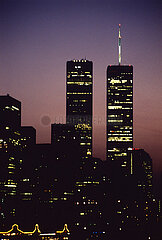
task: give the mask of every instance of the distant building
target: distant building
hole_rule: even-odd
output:
[[[76,130],[74,125],[66,124],[51,124],[51,147],[55,154],[56,161],[62,163],[67,168],[68,172],[67,174],[72,174],[70,175],[74,177],[74,176],[79,169],[80,159],[81,159],[80,148],[79,134]]]
[[[0,126],[1,130],[4,129],[11,129],[9,128],[15,129],[19,128],[21,125],[21,102],[7,94],[7,95],[0,96]]]
[[[80,60],[73,60],[67,62],[67,71],[66,94],[66,123],[75,127],[76,132],[78,133],[80,149],[81,160],[78,174],[76,178],[75,189],[75,207],[73,221],[73,230],[74,234],[71,239],[76,239],[79,233],[80,239],[105,239],[106,236],[105,231],[105,226],[103,226],[103,219],[101,216],[103,212],[99,198],[99,196],[103,196],[100,191],[102,187],[101,187],[100,183],[102,182],[98,172],[98,165],[101,164],[99,160],[92,158],[92,125],[93,103],[93,66],[92,62],[85,59]]]
[[[23,148],[23,144],[21,140],[20,128],[21,124],[21,102],[15,99],[8,95],[4,96],[0,96],[0,167],[1,165],[0,172],[0,206],[1,204],[0,211],[0,226],[2,226],[5,222],[9,224],[13,217],[15,219],[17,203],[16,201],[18,192],[17,193],[17,189],[19,182],[19,177],[22,161],[22,159],[19,153]]]
[[[11,97],[9,94],[5,96],[0,96],[0,158],[0,166],[1,164],[0,173],[0,205],[1,203],[0,212],[0,226],[9,226],[17,217],[18,210],[20,205],[20,201],[21,195],[24,191],[24,187],[20,187],[21,183],[21,180],[25,179],[26,172],[22,179],[22,172],[24,171],[25,161],[26,160],[30,163],[31,156],[24,154],[25,150],[35,142],[35,129],[31,127],[24,128],[23,126],[21,129],[21,102],[16,99]],[[28,194],[25,192],[26,196]]]
[[[75,148],[72,148],[73,144],[69,145],[68,149],[66,143],[61,142],[57,144],[36,144],[33,156],[32,157],[32,167],[30,171],[28,171],[28,178],[26,174],[23,180],[26,185],[26,190],[23,196],[24,206],[26,200],[26,207],[28,203],[30,206],[29,208],[25,208],[21,217],[22,221],[22,225],[30,227],[34,221],[39,222],[40,226],[42,226],[45,231],[51,232],[53,228],[56,228],[64,223],[65,220],[68,223],[72,221],[73,210],[74,202],[74,189],[76,169],[76,165],[78,161],[77,156],[75,153]],[[33,186],[32,190],[32,194],[30,196],[30,190],[29,186]],[[57,216],[57,220],[53,222],[54,217]]]
[[[78,238],[76,237],[80,235],[80,239],[98,239],[107,240],[108,235],[107,214],[106,216],[105,205],[110,214],[109,198],[106,198],[106,194],[104,190],[106,189],[108,185],[105,185],[106,180],[104,164],[101,159],[95,158],[91,158],[88,162],[84,171],[84,175],[78,176],[75,186],[75,196],[74,194],[75,202],[74,215],[73,220],[74,224],[72,228],[73,235],[72,236],[74,240]]]
[[[143,203],[144,220],[146,223],[150,223],[150,225],[152,225],[156,223],[156,219],[158,214],[158,200],[155,196],[153,190],[153,171],[152,160],[150,156],[144,149],[134,148],[132,149],[128,149],[129,159],[130,169],[130,173],[134,179],[135,182],[138,189],[139,195],[138,199],[142,199]]]
[[[128,148],[128,156],[127,165],[128,169],[127,176],[121,174],[116,177],[116,174],[112,174],[111,181],[112,179],[112,194],[114,203],[113,204],[114,211],[113,216],[113,224],[112,224],[115,228],[113,232],[113,238],[122,237],[125,239],[129,239],[133,233],[135,239],[142,236],[142,239],[148,239],[153,233],[153,229],[156,223],[157,213],[157,201],[153,195],[152,187],[153,181],[152,164],[152,160],[148,153],[142,149],[136,148]]]
[[[60,146],[62,146],[62,150],[64,150],[63,147],[64,146],[70,147],[72,145],[76,145],[76,147],[79,146],[79,136],[76,130],[74,125],[66,124],[51,124],[51,144],[55,146],[56,145],[57,145],[56,148]]]
[[[93,90],[92,71],[93,65],[92,67],[92,62],[84,59],[80,60],[73,60],[67,62],[67,66],[66,95],[66,123],[75,126],[75,128],[79,134],[80,141],[80,145],[82,160],[85,161],[88,157],[92,155],[92,100],[93,94],[92,96]]]
[[[34,127],[30,126],[21,126],[21,130],[20,130],[25,142],[26,147],[31,147],[35,146],[36,142],[36,131]]]
[[[36,148],[36,129],[30,126],[24,126],[20,128],[21,137],[23,144],[23,151],[21,151],[21,158],[22,162],[21,167],[21,171],[19,176],[18,193],[18,198],[19,202],[17,212],[17,221],[18,223],[22,223],[21,226],[25,226],[25,225],[30,228],[31,225],[35,223],[35,219],[32,219],[35,217],[33,213],[35,213],[36,205],[37,201],[35,201],[36,196],[35,196],[34,192],[35,188],[35,181],[34,168],[37,161],[35,152]]]
[[[136,148],[130,148],[128,149],[129,163],[129,174],[133,176],[136,179],[138,188],[145,194],[146,198],[151,198],[153,193],[153,175],[152,164],[152,160],[148,153],[142,149]]]

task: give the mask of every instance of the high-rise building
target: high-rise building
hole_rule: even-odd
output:
[[[25,169],[26,163],[31,163],[31,157],[29,154],[29,149],[35,142],[35,129],[31,127],[21,127],[21,102],[7,94],[8,95],[0,96],[0,166],[1,164],[0,173],[0,226],[7,226],[11,223],[17,218],[18,210],[20,207],[19,200],[26,197],[31,198],[31,190],[30,193],[26,191],[25,185],[21,184],[21,180],[24,184],[24,178],[26,181],[30,180],[25,177],[26,173]]]
[[[21,123],[21,102],[13,98],[7,94],[8,95],[0,96],[0,166],[1,164],[0,173],[0,202],[1,206],[0,210],[0,214],[2,218],[0,224],[4,224],[6,220],[8,224],[11,219],[15,217],[16,207],[17,189],[19,181],[19,177],[22,161],[22,159],[19,153],[20,149],[22,150],[23,147],[22,144],[20,131],[19,131]]]
[[[142,237],[142,239],[149,239],[149,236],[152,236],[156,222],[157,210],[157,201],[153,195],[152,186],[152,180],[153,176],[152,171],[152,160],[148,153],[142,149],[136,148],[128,148],[128,160],[129,170],[127,176],[118,176],[114,175],[114,179],[112,176],[112,194],[114,199],[114,203],[113,205],[115,210],[113,216],[113,224],[115,228],[113,239],[117,238],[116,234],[121,237],[122,232],[125,232],[123,239],[130,239],[133,232],[135,239]]]
[[[137,183],[137,187],[143,192],[146,197],[147,198],[151,198],[153,193],[152,185],[153,183],[152,160],[148,153],[143,150],[143,149],[136,148],[128,149],[129,161],[129,173],[135,178]]]
[[[128,168],[128,160],[127,162],[128,156],[127,149],[133,147],[133,66],[129,65],[121,65],[121,45],[120,26],[119,28],[119,65],[109,65],[107,69],[107,159],[114,162],[116,167],[125,174],[127,174]]]
[[[14,128],[15,129],[20,127],[21,125],[21,102],[7,94],[8,95],[4,95],[0,96],[0,127],[3,128],[3,127],[6,129]],[[1,132],[3,130],[2,128]]]
[[[84,59],[80,60],[73,60],[67,62],[67,66],[66,99],[66,123],[74,125],[77,132],[78,132],[79,136],[81,156],[83,161],[87,158],[92,155],[92,96],[93,90],[92,71],[93,65],[92,67],[92,62]]]
[[[92,158],[92,111],[93,91],[92,70],[93,66],[91,61],[85,60],[80,60],[67,61],[67,78],[66,101],[66,124],[74,126],[79,140],[81,160],[80,163],[79,171],[76,178],[74,199],[75,203],[75,208],[72,226],[73,232],[73,236],[72,240],[77,238],[79,232],[80,239],[96,239],[100,238],[105,239],[105,230],[104,221],[102,216],[103,212],[102,205],[99,199],[103,197],[101,189],[102,181],[101,173],[98,166],[103,164],[96,159]],[[65,138],[66,138],[66,134],[63,134]]]

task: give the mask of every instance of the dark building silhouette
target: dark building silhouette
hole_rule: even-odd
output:
[[[67,175],[71,176],[72,181],[74,187],[76,175],[78,175],[79,171],[79,167],[81,159],[80,152],[80,145],[78,132],[76,130],[74,125],[64,124],[51,124],[51,147],[54,151],[57,162],[60,162],[66,166],[67,170],[68,170]],[[70,182],[70,177],[69,180]]]
[[[0,219],[0,227],[8,226],[13,223],[17,219],[20,205],[20,202],[23,197],[22,196],[23,193],[29,198],[29,196],[27,196],[28,192],[24,192],[25,191],[24,187],[21,187],[21,183],[27,174],[22,176],[25,166],[25,160],[30,162],[31,156],[27,158],[27,151],[35,141],[35,129],[31,127],[27,127],[28,129],[27,131],[25,126],[21,128],[21,102],[15,99],[8,95],[4,96],[0,96],[0,158],[0,166],[1,164],[0,173]],[[31,131],[32,133],[30,137]]]
[[[76,130],[74,125],[64,124],[51,124],[51,143],[55,148],[55,144],[57,149],[57,146],[61,146],[62,144],[66,147],[66,144],[69,148],[71,143],[73,145],[73,148],[75,143],[76,147],[79,147],[79,136]],[[68,151],[66,148],[67,151],[68,153]]]
[[[64,148],[65,145],[61,143],[56,150],[54,144],[36,144],[35,155],[36,155],[33,176],[34,190],[34,194],[36,202],[36,213],[38,222],[43,231],[51,231],[55,228],[57,228],[65,223],[71,223],[73,218],[74,196],[75,174],[76,170],[77,154],[72,155],[72,152],[67,153],[67,149]],[[55,221],[52,220],[55,219]]]
[[[75,212],[74,216],[72,229],[73,229],[72,239],[77,239],[77,235],[81,237],[78,239],[107,239],[108,230],[109,228],[107,222],[107,217],[105,207],[106,205],[108,212],[111,209],[110,204],[110,200],[107,196],[105,189],[110,186],[104,182],[107,181],[105,174],[105,165],[100,159],[94,158],[89,159],[84,170],[84,174],[80,174],[76,181],[75,188],[75,196],[74,194],[75,202],[75,209],[74,207]]]
[[[19,153],[23,148],[23,142],[21,139],[20,129],[21,121],[21,102],[15,99],[8,95],[4,96],[0,96],[0,167],[0,221],[0,225],[2,228],[4,223],[11,223],[12,218],[15,218],[17,204],[16,200],[18,192],[17,190],[19,182],[19,177],[22,161],[21,157]]]
[[[158,236],[162,236],[162,227],[161,229],[162,223],[162,173],[161,171],[160,178],[159,189],[158,204],[158,213],[157,222],[157,226],[155,228],[154,232],[155,238],[156,236],[158,240]]]
[[[129,174],[136,178],[137,185],[140,190],[145,194],[146,198],[152,198],[153,190],[153,175],[152,164],[152,160],[148,153],[142,149],[136,148],[130,148],[128,149],[129,163]]]
[[[22,152],[21,153],[21,158],[22,162],[21,169],[19,177],[18,192],[18,198],[17,219],[17,223],[26,228],[26,230],[31,227],[33,223],[35,225],[36,217],[35,211],[37,204],[35,193],[35,181],[34,168],[37,161],[36,160],[36,156],[35,152],[36,148],[36,129],[30,126],[22,126],[20,130],[21,136],[24,143],[24,147]]]
[[[111,180],[109,190],[106,194],[111,194],[112,198],[112,216],[110,220],[111,239],[119,239],[117,238],[125,239],[147,239],[155,237],[156,222],[157,216],[157,201],[153,195],[152,188],[152,160],[149,155],[143,149],[135,148],[130,148],[128,151],[128,158],[127,162],[128,168],[128,172],[126,176],[120,170],[120,168],[114,168],[112,161],[112,166],[108,164],[109,172],[109,176]],[[108,216],[109,218],[109,211],[107,211]]]
[[[26,147],[29,147],[27,148],[35,146],[36,142],[36,131],[34,127],[30,126],[21,126],[21,133],[23,137],[26,144]]]
[[[69,124],[74,125],[78,133],[79,133],[81,154],[82,160],[85,161],[88,157],[92,155],[92,95],[93,91],[92,70],[93,66],[91,61],[86,60],[82,59],[83,60],[73,60],[67,62],[67,67],[66,72],[67,70],[66,91],[66,123]]]
[[[20,127],[21,125],[21,102],[7,94],[7,95],[0,96],[0,127],[2,132],[2,128],[9,129],[16,129]]]

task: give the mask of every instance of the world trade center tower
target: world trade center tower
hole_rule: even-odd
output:
[[[121,45],[120,24],[119,26],[119,37],[118,41],[119,53],[119,65],[109,65],[107,69],[107,160],[111,161],[118,169],[121,173],[123,172],[126,176],[130,167],[128,161],[128,148],[133,148],[133,66],[129,65],[121,65]]]
[[[92,155],[92,95],[93,89],[92,72],[93,66],[92,62],[85,59],[77,60],[68,61],[67,64],[66,95],[66,123],[69,124],[74,125],[79,137],[80,151],[81,157],[83,162]]]

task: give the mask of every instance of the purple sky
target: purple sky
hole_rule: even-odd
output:
[[[9,94],[22,102],[22,125],[33,125],[37,131],[37,142],[50,142],[50,123],[42,120],[44,116],[48,116],[52,123],[65,122],[65,83],[66,79],[65,72],[66,61],[74,59],[86,58],[93,61],[94,65],[94,133],[94,156],[98,157],[105,158],[106,132],[106,69],[108,64],[118,64],[118,58],[117,39],[118,37],[118,24],[121,23],[122,47],[122,64],[132,64],[134,67],[134,146],[143,148],[151,155],[154,165],[154,170],[162,169],[162,159],[161,155],[162,137],[162,82],[160,78],[161,74],[161,41],[162,37],[161,30],[161,12],[162,8],[159,1],[155,0],[149,1],[138,0],[134,1],[128,0],[50,0],[20,0],[0,0],[0,95]]]

